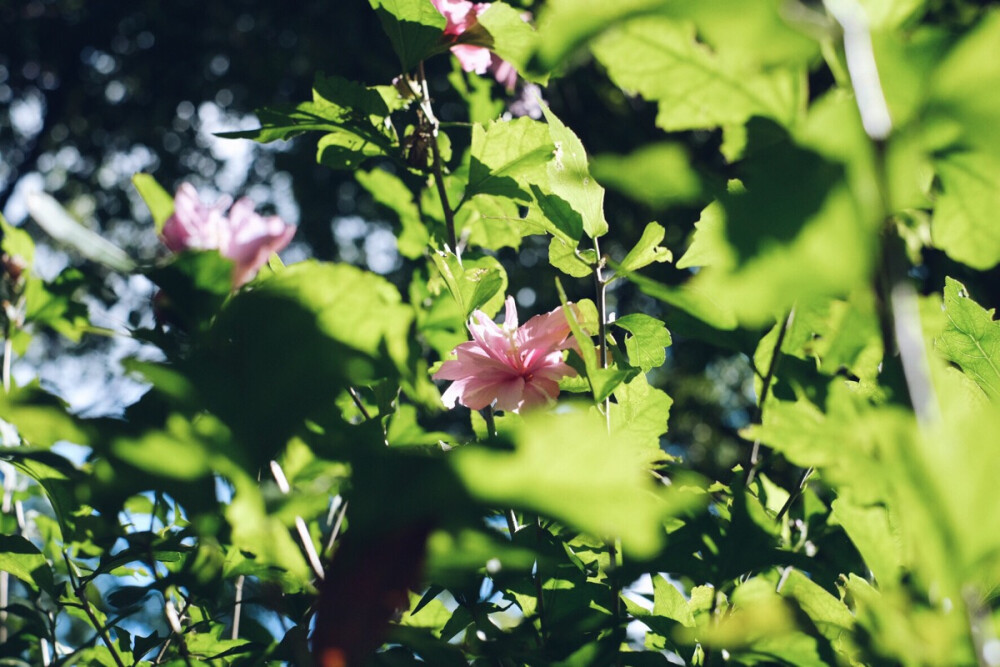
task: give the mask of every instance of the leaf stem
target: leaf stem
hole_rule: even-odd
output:
[[[437,138],[440,124],[433,112],[431,105],[431,99],[423,61],[418,64],[418,73],[421,91],[421,101],[420,108],[424,119],[430,127],[430,143],[433,157],[432,164],[433,174],[436,187],[439,196],[446,225],[449,245],[456,256],[460,255],[455,229],[454,213],[449,203],[444,181],[440,152]]]
[[[777,337],[767,371],[762,380],[761,393],[750,423],[761,424],[762,420],[764,405],[770,394],[776,372],[782,355],[781,351],[785,337],[794,319],[795,311],[794,306],[783,322]],[[754,441],[748,465],[745,486],[751,486],[761,465],[760,452],[761,441],[759,437]]]

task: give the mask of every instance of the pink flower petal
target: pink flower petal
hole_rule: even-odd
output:
[[[270,255],[283,249],[292,240],[296,227],[286,224],[277,216],[263,217],[255,213],[253,202],[246,197],[234,203],[227,217],[226,210],[230,207],[231,199],[223,196],[213,207],[204,206],[192,184],[183,183],[175,194],[175,211],[164,225],[161,237],[166,246],[175,252],[191,249],[206,250],[215,249],[235,263],[233,282],[237,288],[252,278],[267,261]]]
[[[515,412],[552,403],[559,394],[558,381],[563,377],[575,375],[575,371],[563,362],[561,351],[568,346],[569,326],[561,309],[533,318],[519,328],[515,301],[509,296],[505,301],[504,325],[499,326],[480,311],[475,311],[468,325],[472,340],[458,345],[454,351],[456,358],[444,362],[433,377],[439,380],[452,380],[453,384],[441,396],[446,407],[453,407],[459,403],[477,411],[493,404],[496,409]]]

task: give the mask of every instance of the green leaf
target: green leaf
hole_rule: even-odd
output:
[[[414,199],[413,193],[400,178],[382,169],[374,169],[370,171],[355,171],[355,177],[359,184],[368,191],[376,202],[394,212],[399,220],[402,228],[397,237],[397,242],[400,253],[405,257],[413,259],[421,256],[426,249],[429,238],[429,234],[421,219],[420,211]]]
[[[135,262],[121,249],[73,219],[57,201],[41,191],[28,194],[28,210],[37,223],[55,240],[75,250],[88,259],[123,273],[132,272],[136,267]]]
[[[832,504],[832,514],[830,523],[841,525],[855,546],[880,585],[889,586],[897,581],[901,572],[902,564],[897,542],[899,535],[894,533],[886,508],[882,504],[863,506],[842,497],[834,500]]]
[[[731,305],[722,301],[721,295],[690,281],[682,286],[668,286],[637,274],[629,274],[626,279],[637,285],[642,292],[671,305],[712,327],[721,330],[734,330],[739,323]]]
[[[928,117],[925,123],[928,135],[935,145],[942,147],[951,146],[977,149],[994,155],[1000,152],[1000,138],[994,130],[1000,113],[1000,62],[995,56],[996,45],[1000,39],[1000,12],[984,12],[982,20],[944,57],[930,82],[930,95]]]
[[[552,142],[555,150],[547,169],[550,191],[568,202],[572,208],[580,214],[583,224],[583,231],[593,239],[607,233],[608,227],[603,208],[604,198],[604,189],[590,176],[586,153],[580,139],[543,103],[542,111],[547,121]]]
[[[504,196],[521,201],[529,200],[526,183],[545,182],[545,166],[552,157],[554,149],[549,133],[549,129],[545,124],[524,117],[511,121],[493,121],[485,125],[474,125],[472,132],[471,159],[468,184],[462,203],[481,193]]]
[[[460,261],[454,255],[435,253],[430,256],[455,300],[463,311],[466,320],[476,309],[481,310],[489,316],[494,316],[504,302],[507,285],[507,274],[497,259],[491,256],[475,259],[467,257]]]
[[[640,239],[621,262],[614,265],[617,274],[623,276],[656,262],[667,262],[672,260],[672,254],[670,250],[658,245],[664,239],[665,231],[660,223],[652,222],[647,224]]]
[[[383,91],[386,87],[369,87],[355,81],[338,76],[328,76],[318,72],[313,83],[313,102],[325,108],[327,116],[347,120],[352,117],[357,119],[366,117],[375,126],[391,112]]]
[[[534,76],[526,66],[536,47],[537,37],[535,30],[522,17],[522,12],[503,2],[496,1],[489,4],[488,8],[476,18],[478,22],[488,32],[492,39],[492,43],[488,45],[491,51],[514,66],[518,73],[529,80],[544,84],[548,76]]]
[[[66,404],[59,398],[41,390],[36,386],[29,386],[21,388],[14,387],[10,392],[0,394],[0,413],[3,419],[16,427],[20,436],[26,443],[36,447],[47,448],[60,441],[67,441],[77,444],[88,445],[94,433],[86,421],[82,421],[69,413]]]
[[[741,125],[753,116],[765,116],[789,127],[799,114],[802,106],[802,79],[797,70],[777,68],[758,71],[741,67],[738,61],[728,62],[696,40],[695,25],[647,15],[630,21],[609,31],[593,43],[592,51],[607,69],[612,80],[622,88],[642,95],[645,99],[659,103],[657,126],[668,131],[715,128],[726,125]]]
[[[596,255],[593,250],[582,252],[578,254],[576,241],[566,241],[554,235],[549,244],[549,264],[570,276],[579,278],[590,275],[593,271],[593,267],[585,259],[596,262]]]
[[[132,176],[132,183],[151,212],[154,222],[156,234],[160,234],[165,223],[173,213],[174,207],[173,197],[161,186],[152,175],[144,173],[138,173]]]
[[[204,251],[188,250],[173,256],[168,263],[147,272],[147,276],[163,290],[156,304],[161,318],[173,324],[180,324],[191,332],[206,328],[217,313],[232,290],[234,263],[216,251]]]
[[[640,456],[650,463],[661,461],[665,458],[660,446],[661,436],[667,432],[667,425],[673,401],[665,392],[650,385],[645,376],[640,374],[615,388],[614,395],[617,403],[610,405],[610,421],[612,434],[635,442]]]
[[[456,219],[456,226],[460,229],[469,229],[469,244],[483,248],[495,250],[505,247],[519,248],[523,236],[535,233],[534,225],[527,223],[521,213],[521,206],[514,200],[497,196],[481,195],[472,198],[463,207]]]
[[[935,205],[931,229],[934,244],[945,251],[951,258],[981,270],[988,270],[1000,262],[1000,228],[997,224],[996,213],[1000,208],[1000,159],[985,152],[959,152],[947,154],[935,162],[943,191]]]
[[[662,142],[646,145],[627,155],[602,154],[593,158],[590,165],[591,171],[595,178],[606,187],[619,191],[637,202],[646,204],[655,209],[660,209],[679,204],[687,204],[697,201],[702,195],[701,177],[692,169],[686,150],[681,144]]]
[[[278,140],[287,140],[308,131],[317,131],[332,132],[343,126],[344,111],[329,104],[313,102],[304,102],[291,109],[261,109],[255,112],[262,127],[255,129],[220,133],[216,135],[222,138],[239,138],[252,139],[261,143],[267,143]]]
[[[690,281],[749,326],[760,326],[786,313],[797,300],[818,296],[842,296],[868,283],[877,238],[873,212],[861,210],[845,179],[844,167],[792,142],[782,130],[769,121],[755,119],[749,125],[748,156],[741,164],[743,188],[733,187],[705,210],[690,251],[677,262],[680,269],[701,261],[709,264]]]
[[[653,555],[662,543],[664,534],[660,523],[668,511],[666,497],[670,493],[663,487],[657,488],[640,459],[629,454],[634,444],[626,438],[609,436],[602,417],[590,411],[559,414],[528,413],[514,435],[515,449],[510,453],[473,445],[459,448],[449,460],[473,496],[486,503],[535,511],[568,523],[597,537],[620,536],[625,550],[640,557]]]
[[[794,599],[799,606],[809,617],[823,635],[830,641],[834,641],[852,630],[856,621],[847,606],[798,569],[792,569],[786,578],[780,592],[783,597]]]
[[[385,142],[380,137],[377,141],[371,136],[361,136],[350,131],[341,129],[327,134],[320,138],[317,147],[317,163],[336,170],[354,170],[360,167],[369,158],[385,155]]]
[[[162,429],[152,429],[135,437],[129,436],[116,439],[112,444],[112,452],[124,461],[153,475],[183,480],[200,479],[215,470],[225,469],[224,460],[234,457],[235,452],[228,451],[229,431],[209,414],[193,421],[178,415],[171,415]]]
[[[654,604],[653,615],[670,619],[686,627],[694,627],[695,621],[693,614],[688,602],[677,588],[662,575],[658,575],[653,579],[654,595]]]
[[[621,0],[613,3],[600,0],[552,0],[545,5],[539,19],[539,50],[536,66],[552,70],[576,49],[607,31],[635,18],[650,15],[693,21],[699,33],[715,51],[744,65],[769,66],[807,62],[817,52],[817,44],[794,25],[798,21],[789,14],[781,0],[764,0],[748,4],[740,0],[716,0],[706,3],[665,0]]]
[[[52,570],[44,556],[35,545],[20,535],[0,535],[0,570],[7,572],[29,584],[36,590],[40,589],[49,593],[54,596],[55,592]]]
[[[1000,397],[1000,323],[993,319],[994,309],[985,310],[969,297],[964,285],[951,278],[947,278],[944,291],[944,304],[947,321],[946,329],[935,341],[935,348],[948,360],[958,365],[967,375],[971,377],[988,396],[995,399]]]
[[[402,302],[396,287],[380,277],[347,265],[300,262],[228,300],[185,368],[211,411],[229,426],[253,459],[266,461],[303,427],[306,419],[324,420],[340,413],[334,407],[337,394],[348,386],[366,386],[382,378],[412,379],[408,363],[410,352],[409,341],[413,310]]]
[[[10,256],[20,258],[29,269],[33,262],[35,245],[29,234],[23,229],[12,226],[0,213],[0,248]]]
[[[410,71],[423,59],[436,52],[444,50],[441,40],[446,23],[444,16],[437,10],[429,0],[369,0],[390,40],[394,49],[400,60],[404,71]]]
[[[663,322],[642,313],[631,313],[615,320],[612,324],[633,334],[624,340],[630,363],[646,372],[663,365],[665,361],[665,348],[671,345],[671,337]]]

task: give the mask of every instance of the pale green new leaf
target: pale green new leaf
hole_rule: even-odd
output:
[[[994,309],[985,310],[969,297],[964,285],[953,279],[947,277],[944,292],[945,312],[948,320],[945,330],[935,341],[935,348],[948,360],[956,364],[979,385],[986,394],[994,399],[1000,396],[1000,323],[993,319]]]
[[[580,258],[586,256],[582,253],[578,254],[576,241],[566,241],[554,235],[549,244],[549,264],[570,276],[580,278],[589,275],[593,272],[592,265]],[[589,251],[592,256],[593,251]]]
[[[896,582],[902,565],[899,551],[898,536],[894,535],[885,506],[880,504],[864,506],[859,505],[848,498],[841,497],[834,500],[832,504],[832,523],[840,524],[859,552],[878,582],[885,587]]]
[[[807,61],[818,50],[816,42],[797,28],[796,19],[781,0],[757,0],[749,4],[743,0],[713,0],[709,2],[690,2],[686,0],[620,0],[612,3],[602,0],[551,0],[545,4],[539,19],[540,32],[538,66],[551,69],[559,64],[581,45],[628,20],[649,15],[692,21],[697,27],[698,33],[716,51],[747,65],[759,66],[794,65]]]
[[[431,257],[440,275],[466,318],[470,317],[475,310],[481,310],[489,316],[494,316],[504,302],[507,285],[507,276],[502,266],[496,258],[489,256],[474,259],[467,257],[461,262],[452,254],[433,253]]]
[[[653,579],[654,597],[654,605],[653,614],[671,619],[686,627],[694,627],[695,623],[694,616],[688,602],[676,587],[662,575],[658,575]]]

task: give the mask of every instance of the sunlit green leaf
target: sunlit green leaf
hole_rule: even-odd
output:
[[[551,160],[548,164],[548,173],[551,192],[565,200],[582,217],[583,231],[589,236],[594,238],[607,234],[608,226],[604,216],[604,190],[590,174],[585,150],[580,140],[547,106],[543,104],[542,111],[546,118],[554,150]]]
[[[0,570],[10,573],[35,588],[54,593],[54,586],[52,570],[45,558],[35,545],[20,535],[0,535]]]
[[[464,200],[481,193],[499,195],[523,201],[528,198],[524,184],[528,182],[538,182],[539,178],[545,179],[545,165],[552,157],[554,149],[547,125],[527,118],[520,118],[512,121],[493,121],[484,126],[478,124],[473,126],[469,178]]]
[[[598,536],[620,535],[625,550],[640,556],[652,554],[662,542],[663,534],[659,524],[667,511],[662,488],[659,493],[639,459],[628,454],[633,444],[629,439],[610,436],[601,417],[587,411],[556,415],[525,415],[524,426],[517,430],[514,452],[505,452],[470,446],[457,450],[450,461],[472,494],[484,502],[525,508],[560,519]]]
[[[429,0],[369,0],[392,44],[399,58],[404,70],[408,71],[414,68],[420,61],[438,50],[442,50],[440,43],[446,23],[444,16],[436,10]]]
[[[665,231],[661,224],[654,222],[647,224],[640,239],[620,263],[614,265],[618,275],[625,275],[656,262],[666,262],[672,260],[672,254],[669,249],[658,245],[664,239]]]
[[[943,191],[936,203],[932,220],[933,243],[947,252],[950,257],[979,269],[990,269],[1000,261],[1000,228],[996,223],[996,213],[1000,208],[1000,161],[989,153],[949,153],[938,160],[936,164]]]
[[[800,112],[803,81],[797,71],[778,68],[766,71],[739,71],[737,62],[726,62],[696,40],[695,26],[655,16],[634,19],[610,30],[593,43],[592,49],[613,80],[622,88],[659,103],[658,126],[667,131],[708,128],[745,123],[752,115],[765,116],[789,126]]]
[[[992,398],[1000,397],[1000,324],[993,319],[993,309],[985,310],[969,297],[964,285],[948,277],[945,287],[944,296],[945,311],[948,318],[946,329],[935,342],[936,349],[947,359],[958,365]]]
[[[646,372],[663,364],[665,360],[665,348],[671,345],[671,336],[661,321],[642,313],[631,313],[615,320],[614,325],[633,334],[625,339],[625,344],[629,357],[629,362]]]

